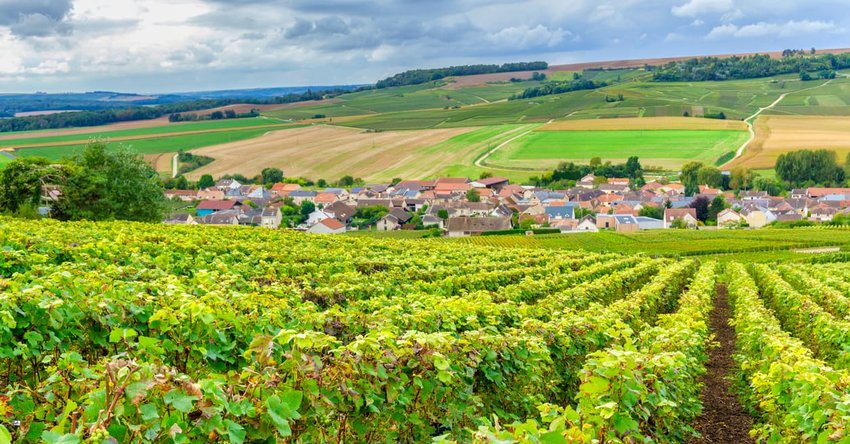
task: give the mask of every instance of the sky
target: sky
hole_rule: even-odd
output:
[[[703,55],[778,50],[789,48],[841,48],[850,46],[850,0],[305,0],[0,0],[0,92],[54,92],[102,90],[149,93],[261,87],[369,83],[407,69],[481,63],[496,63],[543,60],[551,64],[671,56]]]

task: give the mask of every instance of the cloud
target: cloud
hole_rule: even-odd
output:
[[[682,5],[672,7],[671,11],[674,16],[681,17],[696,17],[705,14],[710,14],[723,13],[732,9],[734,5],[732,0],[689,0],[688,2]]]
[[[65,20],[73,8],[72,0],[0,0],[0,26],[8,27],[12,34],[18,37],[43,37],[59,33],[70,33],[70,26]]]
[[[837,34],[850,27],[850,16],[845,0],[645,0],[373,0],[37,0],[0,0],[0,91],[124,89],[147,92],[267,86],[366,83],[406,69],[463,64],[545,60],[553,64],[597,60],[762,51],[790,47],[835,47]]]
[[[572,36],[572,33],[561,28],[551,29],[542,25],[538,25],[533,28],[525,26],[505,28],[489,35],[488,40],[493,44],[513,48],[522,49],[546,47],[552,47],[562,42],[566,38]]]
[[[823,32],[835,32],[840,30],[833,22],[803,20],[799,21],[792,20],[784,23],[773,23],[761,22],[740,26],[732,24],[726,24],[713,28],[706,37],[709,39],[717,39],[733,37],[736,38],[753,38],[770,36],[783,37],[792,37]]]

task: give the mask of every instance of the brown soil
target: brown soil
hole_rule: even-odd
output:
[[[753,428],[753,419],[743,408],[732,390],[732,384],[729,378],[737,369],[733,357],[735,350],[735,332],[728,322],[731,316],[731,310],[725,285],[718,285],[714,309],[711,315],[711,327],[715,334],[715,340],[720,345],[711,351],[706,374],[702,380],[704,385],[702,390],[703,414],[694,421],[693,427],[703,436],[691,440],[690,444],[737,443],[754,443],[748,432]]]

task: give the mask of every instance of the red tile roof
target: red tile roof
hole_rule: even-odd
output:
[[[321,224],[332,230],[338,230],[344,228],[345,226],[344,224],[333,218],[328,218],[319,222],[319,224]]]
[[[198,210],[226,210],[231,209],[236,206],[238,202],[234,200],[206,200],[199,203],[197,207]]]

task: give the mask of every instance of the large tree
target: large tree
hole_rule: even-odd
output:
[[[125,147],[107,149],[106,143],[94,142],[86,146],[81,154],[72,159],[72,166],[66,182],[62,189],[63,197],[53,209],[57,218],[69,220],[127,220],[151,222],[158,222],[162,220],[165,210],[165,200],[163,187],[156,171],[137,153]]]
[[[844,169],[837,164],[835,151],[826,150],[799,150],[782,154],[777,158],[775,169],[778,177],[792,186],[802,186],[810,183],[828,185],[837,185],[843,183],[845,176]]]
[[[67,169],[66,165],[55,164],[44,158],[18,158],[6,165],[0,174],[0,208],[5,211],[16,212],[23,207],[36,207],[40,202],[44,185],[61,185],[65,180]]]
[[[682,167],[680,175],[680,179],[685,188],[686,195],[691,196],[699,191],[699,171],[705,166],[700,162],[692,161],[684,164]]]
[[[284,174],[282,170],[278,168],[272,167],[262,169],[261,174],[263,184],[272,184],[282,182],[284,178]]]

